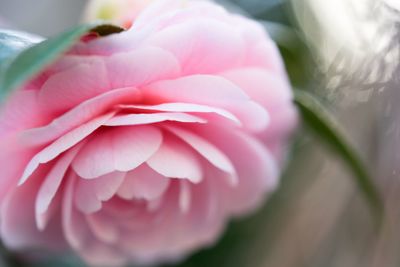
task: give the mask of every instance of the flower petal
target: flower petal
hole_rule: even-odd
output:
[[[224,153],[211,143],[198,135],[188,131],[181,128],[170,126],[166,126],[166,130],[167,129],[188,144],[208,161],[213,165],[218,168],[227,173],[232,174],[232,183],[235,184],[236,174],[235,168],[230,160]]]
[[[187,179],[194,183],[199,183],[202,179],[203,174],[201,165],[199,160],[197,156],[191,148],[176,137],[170,135],[166,135],[163,142],[160,147],[157,151],[152,157],[147,160],[147,164],[154,170],[164,176],[174,178]]]
[[[43,215],[48,209],[59,188],[64,177],[73,159],[79,150],[79,145],[68,152],[59,159],[57,161],[47,175],[43,183],[40,188],[36,198],[35,205],[36,222],[39,229],[42,230],[45,228],[47,222],[43,220],[44,218],[39,215]]]
[[[92,179],[116,171],[126,172],[132,170],[140,165],[152,156],[158,149],[162,141],[162,134],[157,128],[150,126],[135,126],[133,127],[120,127],[108,129],[93,136],[89,141],[82,149],[74,160],[72,166],[79,176],[85,179]]]
[[[187,123],[206,123],[206,120],[199,117],[188,114],[182,113],[153,113],[149,114],[138,114],[118,115],[110,119],[104,126],[126,126],[143,125],[166,121],[173,121]]]
[[[123,53],[119,53],[106,59],[106,64],[111,83],[111,88],[132,87],[140,87],[155,81],[175,78],[180,75],[180,66],[175,57],[169,52],[156,47],[147,47],[143,48],[140,48],[131,52]]]
[[[136,110],[141,111],[157,111],[172,112],[199,113],[214,113],[220,116],[230,120],[240,126],[241,123],[236,116],[226,110],[205,105],[194,104],[190,103],[164,103],[157,105],[120,105],[119,107],[123,109]]]
[[[127,174],[123,183],[120,187],[118,191],[118,195],[122,198],[127,200],[136,199],[144,199],[149,201],[154,200],[160,197],[167,189],[170,183],[170,179],[161,175],[150,168],[145,164],[140,165],[140,166],[129,172]]]
[[[47,125],[42,127],[26,130],[19,134],[22,143],[29,145],[41,145],[53,141],[74,128],[101,114],[111,107],[112,105],[124,103],[130,103],[135,102],[141,99],[140,91],[138,89],[129,87],[130,88],[122,88],[107,92],[84,102],[57,118]]]
[[[226,79],[220,77],[208,75],[193,75],[177,79],[157,82],[150,85],[142,90],[145,98],[151,101],[156,101],[162,98],[162,102],[183,102],[213,106],[227,110],[236,116],[246,128],[252,131],[260,131],[266,128],[269,121],[269,117],[267,111],[260,105],[252,101],[244,91],[233,83]]]
[[[85,101],[109,90],[110,87],[108,79],[109,75],[107,71],[103,59],[96,57],[89,62],[79,64],[66,70],[53,75],[46,81],[39,92],[38,100],[41,106],[51,113],[62,112],[79,104]]]
[[[89,122],[82,125],[61,137],[34,156],[28,164],[22,176],[19,181],[19,185],[23,184],[37,168],[41,164],[46,163],[52,160],[62,153],[69,149],[80,142],[89,135],[101,126],[106,121],[116,113],[112,112],[96,118]]]

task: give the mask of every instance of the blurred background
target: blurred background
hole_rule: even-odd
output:
[[[185,267],[345,267],[400,267],[400,145],[400,66],[399,62],[400,8],[399,0],[334,0],[220,0],[226,7],[261,21],[279,45],[293,85],[313,92],[326,104],[343,125],[348,137],[361,154],[380,189],[385,200],[386,212],[381,228],[377,229],[367,205],[354,184],[351,175],[338,158],[305,128],[299,131],[293,144],[292,152],[280,188],[257,214],[231,223],[222,239],[212,248],[199,252],[178,266]],[[0,22],[3,26],[22,30],[50,37],[79,22],[86,2],[82,0],[0,0]],[[35,266],[65,266],[76,267],[84,265],[72,257],[41,260]],[[6,255],[12,261],[20,256]],[[0,267],[7,266],[0,258]]]

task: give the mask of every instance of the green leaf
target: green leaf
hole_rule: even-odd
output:
[[[61,54],[67,50],[76,40],[84,34],[90,31],[98,34],[101,36],[113,33],[118,32],[120,28],[113,26],[101,27],[97,25],[90,25],[81,25],[67,31],[55,37],[46,40],[38,44],[24,50],[7,63],[5,67],[3,66],[0,75],[0,97],[3,97],[10,93],[11,90],[19,86],[26,81],[42,70],[56,59]]]
[[[334,150],[338,153],[353,173],[356,183],[370,205],[373,212],[378,215],[379,221],[383,214],[383,204],[378,190],[358,154],[350,144],[345,136],[342,132],[337,121],[324,107],[317,99],[310,94],[302,90],[297,89],[295,92],[295,101],[303,118],[303,122],[318,136],[329,145]]]
[[[0,65],[1,65],[7,62],[7,59],[11,58],[20,52],[28,47],[33,45],[43,40],[42,38],[22,32],[10,30],[0,30]]]

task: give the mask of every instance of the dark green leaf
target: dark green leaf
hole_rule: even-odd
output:
[[[378,191],[366,168],[363,164],[357,153],[352,147],[345,137],[340,128],[338,123],[335,119],[323,106],[317,99],[308,93],[302,90],[295,90],[295,101],[301,113],[304,122],[317,135],[339,154],[344,161],[354,174],[356,184],[357,184],[375,213],[381,218],[383,211],[383,205]]]
[[[24,50],[11,60],[6,67],[3,67],[0,76],[0,96],[3,97],[9,93],[13,89],[17,87],[40,71],[56,59],[59,55],[67,50],[75,40],[94,27],[91,25],[81,25],[65,32],[55,37],[51,38],[29,48]]]

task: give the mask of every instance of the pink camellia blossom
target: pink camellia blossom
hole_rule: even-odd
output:
[[[0,118],[0,180],[1,238],[9,249],[20,250],[35,247],[75,250],[90,266],[119,266],[129,262],[145,264],[179,260],[195,250],[215,243],[228,219],[252,212],[277,185],[287,140],[296,123],[297,118],[287,77],[277,48],[259,24],[241,16],[231,14],[211,1],[155,1],[137,17],[131,29],[122,33],[78,42],[60,59],[12,95],[2,108]]]

